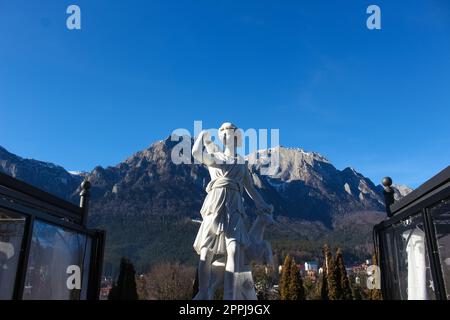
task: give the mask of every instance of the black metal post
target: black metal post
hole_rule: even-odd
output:
[[[32,236],[34,224],[35,219],[34,216],[30,216],[26,221],[19,259],[17,270],[14,290],[13,297],[14,300],[22,300],[23,298],[24,288],[26,279],[28,263],[30,252],[32,240]]]
[[[384,188],[383,194],[384,194],[385,205],[387,216],[391,218],[392,214],[390,207],[395,201],[394,196],[394,191],[392,187],[391,188],[392,183],[392,179],[389,177],[385,177],[382,181]]]
[[[88,212],[89,206],[90,192],[89,190],[91,186],[91,184],[88,180],[84,180],[81,185],[80,200],[80,206],[83,210],[82,223],[84,227],[87,227]]]
[[[378,263],[380,270],[380,287],[382,295],[384,300],[390,300],[392,295],[388,279],[388,276],[392,276],[385,273],[387,269],[388,271],[387,263],[385,237],[383,238],[379,230],[375,228],[375,234],[374,236],[376,240],[376,245],[375,243],[374,248],[376,248]]]
[[[424,226],[426,237],[426,242],[428,253],[429,260],[430,264],[431,274],[433,281],[434,290],[436,295],[436,299],[441,300],[447,300],[446,290],[445,283],[442,272],[442,266],[439,255],[439,250],[435,230],[433,220],[428,208],[424,208],[422,211],[422,214],[424,222]]]
[[[89,270],[89,282],[87,296],[87,300],[98,300],[100,295],[102,274],[103,272],[103,261],[105,245],[106,237],[106,233],[102,230],[95,230],[95,241],[92,241],[90,261]]]

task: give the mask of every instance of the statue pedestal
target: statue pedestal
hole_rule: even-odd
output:
[[[241,267],[241,271],[234,273],[234,280],[233,300],[257,300],[257,296],[256,293],[250,265],[245,265]],[[218,288],[223,290],[223,286],[225,267],[225,263],[222,259],[212,262],[212,268],[211,279],[209,291],[209,299],[213,299],[215,293]]]
[[[246,264],[240,272],[235,273],[236,280],[235,283],[236,284],[235,291],[235,300],[257,300],[257,296],[256,293],[253,279],[250,266]]]

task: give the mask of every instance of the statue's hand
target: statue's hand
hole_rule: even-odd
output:
[[[202,137],[204,145],[207,145],[211,143],[212,142],[211,137],[211,133],[207,130],[203,130],[200,134],[201,138]]]

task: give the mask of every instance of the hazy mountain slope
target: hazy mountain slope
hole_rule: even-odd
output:
[[[78,188],[83,178],[78,175],[72,175],[60,166],[51,163],[30,159],[25,159],[11,153],[2,147],[0,145],[0,171],[20,180],[24,181],[37,187],[61,197],[69,200],[72,199],[77,203],[79,201],[72,196],[74,191]]]

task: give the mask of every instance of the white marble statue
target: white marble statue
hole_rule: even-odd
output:
[[[194,243],[194,248],[200,256],[198,271],[199,290],[194,299],[199,300],[213,299],[215,289],[222,283],[224,291],[223,296],[225,300],[246,299],[256,299],[249,263],[249,260],[262,259],[270,261],[271,257],[270,245],[262,239],[265,226],[273,221],[271,214],[274,208],[265,202],[254,186],[252,178],[243,158],[237,154],[236,149],[242,142],[241,131],[231,123],[224,123],[219,129],[219,135],[224,147],[222,152],[212,141],[208,131],[202,131],[195,142],[192,152],[194,158],[207,166],[212,179],[206,188],[207,194],[200,212],[203,220]],[[245,213],[243,203],[243,193],[244,189],[255,203],[259,216],[253,225],[250,234],[246,229],[244,223]]]

